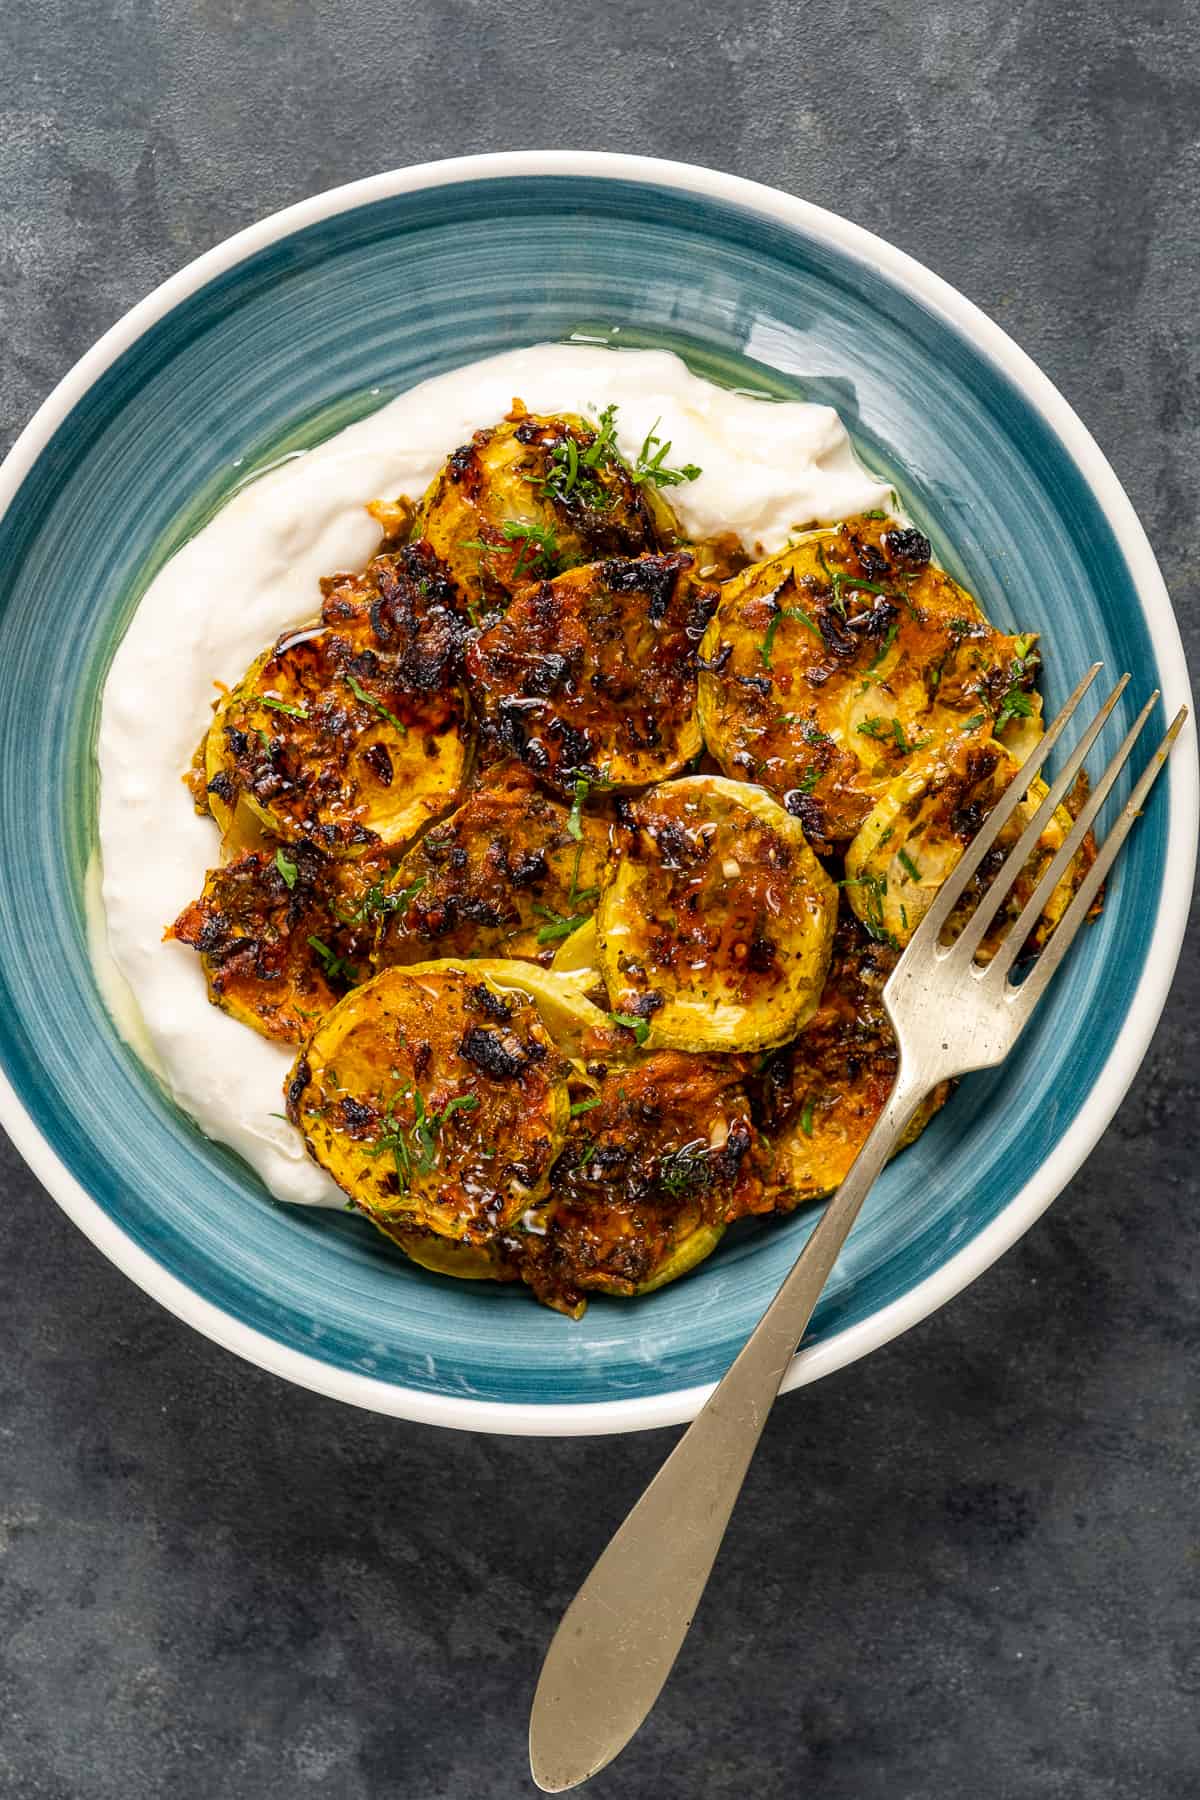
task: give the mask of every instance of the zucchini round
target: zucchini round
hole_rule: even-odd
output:
[[[794,1042],[772,1054],[752,1080],[752,1096],[770,1157],[768,1191],[774,1210],[784,1212],[833,1192],[841,1183],[883,1109],[895,1081],[899,1052],[882,1000],[882,990],[898,959],[897,951],[871,937],[853,916],[844,914],[838,924],[830,967],[817,1012]],[[949,1095],[951,1084],[943,1083],[922,1104],[899,1147],[912,1142]]]
[[[1037,661],[1030,637],[1012,638],[994,631],[969,593],[931,562],[929,540],[912,528],[864,516],[801,536],[787,550],[742,571],[727,583],[702,645],[699,714],[706,746],[728,776],[760,782],[801,818],[811,842],[823,850],[852,837],[887,783],[918,753],[979,712],[989,719],[1025,706]]]
[[[458,674],[462,626],[451,611],[428,593],[429,554],[419,545],[375,559],[360,582],[348,577],[327,586],[323,623],[284,636],[255,662],[219,707],[205,743],[210,803],[228,812],[241,794],[273,833],[291,842],[305,837],[333,855],[359,855],[372,848],[400,846],[456,799],[466,771],[469,747],[467,700]]]
[[[556,953],[592,916],[598,895],[598,875],[608,852],[608,826],[583,808],[576,813],[538,787],[534,777],[519,764],[509,764],[493,772],[452,815],[434,826],[404,855],[378,897],[379,932],[376,953],[378,967],[449,955],[524,958],[548,967]]]
[[[603,874],[597,926],[600,963],[614,1016],[649,1046],[697,1050],[758,1050],[785,1043],[815,1011],[828,965],[837,904],[836,889],[809,848],[801,824],[761,789],[708,774],[665,783],[629,804],[627,843]]]
[[[504,617],[483,630],[467,649],[468,682],[480,717],[485,752],[493,758],[516,755],[546,783],[567,794],[587,793],[588,787],[631,788],[657,781],[681,769],[702,747],[696,712],[697,651],[717,590],[692,582],[693,557],[680,553],[596,562],[522,589]]]
[[[186,907],[164,936],[199,950],[211,1002],[260,1034],[278,1041],[302,1043],[316,1020],[334,1005],[346,982],[336,978],[347,966],[331,949],[323,960],[313,944],[329,931],[329,916],[322,888],[322,860],[306,848],[291,856],[266,850],[248,854],[208,872],[201,896]]]
[[[952,737],[917,758],[887,788],[847,849],[845,863],[846,890],[851,907],[870,933],[900,948],[907,944],[970,841],[1021,765],[993,735],[989,721]],[[981,961],[993,954],[1001,936],[1020,911],[1073,826],[1066,807],[1057,808],[979,949]],[[984,877],[971,882],[947,929],[952,932],[961,926],[1005,852],[1013,846],[1046,795],[1046,785],[1037,778],[999,836],[984,866]],[[1090,841],[1073,861],[1053,893],[1029,942],[1030,949],[1040,945],[1066,908],[1095,855]]]
[[[673,540],[674,519],[654,491],[635,484],[612,444],[610,433],[576,415],[549,417],[529,414],[515,401],[512,414],[498,425],[476,432],[470,442],[452,453],[422,500],[413,531],[431,544],[478,615],[503,608],[522,586],[602,556],[639,556]]]
[[[556,1049],[536,1006],[522,991],[497,986],[480,967],[434,963],[386,970],[350,993],[322,1020],[293,1068],[285,1090],[288,1116],[301,1131],[309,1150],[364,1214],[385,1229],[414,1228],[476,1246],[511,1226],[546,1193],[552,1165],[564,1139],[569,1115],[568,1064]]]

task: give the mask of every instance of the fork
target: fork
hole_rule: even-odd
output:
[[[1188,714],[1179,710],[1070,902],[1022,981],[1010,980],[1016,959],[1110,793],[1159,697],[1155,689],[1079,813],[1076,822],[987,964],[975,961],[980,944],[1130,680],[1124,674],[1086,730],[956,938],[942,940],[954,909],[1103,665],[1090,669],[987,817],[920,924],[882,991],[899,1050],[897,1077],[884,1109],[761,1321],[707,1402],[599,1558],[568,1608],[547,1652],[534,1697],[530,1727],[530,1767],[538,1788],[555,1794],[585,1782],[621,1751],[653,1707],[690,1627],[769,1412],[832,1268],[868,1193],[923,1099],[943,1080],[1000,1063],[1013,1047],[1088,913]]]

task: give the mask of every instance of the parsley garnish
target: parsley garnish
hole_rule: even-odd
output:
[[[889,626],[883,642],[880,648],[865,672],[865,679],[869,681],[880,682],[886,679],[883,675],[872,674],[886,658],[897,636],[899,627],[899,620],[894,618]]]
[[[649,1031],[649,1026],[646,1020],[640,1017],[620,1012],[611,1012],[609,1016],[612,1022],[629,1030],[633,1033],[636,1043],[640,1046],[646,1042]]]
[[[349,911],[337,910],[335,915],[340,923],[351,926],[361,925],[376,917],[385,916],[407,909],[413,898],[428,884],[424,876],[399,891],[388,891],[385,885],[386,880],[382,877],[373,883],[356,906]]]
[[[345,672],[345,679],[356,698],[376,714],[390,724],[402,736],[407,736],[407,726],[400,720],[381,702],[365,690],[353,673]]]
[[[877,716],[868,716],[859,722],[856,728],[857,732],[877,740],[885,739],[890,735],[883,721]]]
[[[596,1095],[574,1103],[570,1107],[570,1116],[574,1118],[588,1112],[601,1104],[602,1096]]]
[[[814,1101],[811,1095],[806,1097],[799,1121],[801,1131],[807,1136],[811,1138],[813,1130]]]
[[[872,520],[884,520],[888,515],[881,509],[872,509],[865,512],[862,516]]]
[[[697,1185],[706,1185],[710,1182],[713,1172],[708,1146],[705,1140],[698,1139],[684,1147],[669,1153],[660,1160],[657,1172],[657,1185],[670,1195],[678,1195]]]
[[[640,485],[648,483],[658,488],[677,486],[696,480],[703,472],[696,464],[685,464],[678,468],[669,467],[665,460],[671,448],[671,440],[662,440],[657,434],[660,417],[646,435],[631,472],[633,480]]]
[[[358,970],[346,959],[338,955],[326,944],[316,936],[310,935],[307,939],[308,944],[316,953],[327,976],[331,979],[343,979],[352,984],[357,982],[359,978]]]
[[[928,737],[912,742],[907,739],[904,729],[899,718],[894,718],[892,722],[892,730],[898,750],[904,755],[912,754],[927,746],[932,740]]]
[[[582,841],[582,808],[590,790],[590,781],[584,777],[577,777],[574,783],[573,798],[566,828],[570,836],[577,841]]]
[[[308,709],[304,706],[287,703],[274,696],[262,694],[257,697],[261,705],[269,709],[301,721],[307,720],[309,716]]]
[[[797,619],[816,635],[821,636],[820,630],[808,613],[798,607],[779,607],[772,616],[760,647],[761,660],[766,669],[771,670],[771,659],[775,634],[781,621],[785,618]]]
[[[533,910],[536,915],[546,918],[550,922],[539,929],[536,940],[538,944],[547,944],[559,941],[573,934],[581,925],[586,923],[591,916],[589,912],[581,912],[569,915],[562,914],[545,905],[534,905]]]
[[[551,578],[558,573],[558,545],[553,526],[509,520],[500,527],[503,543],[492,543],[479,539],[463,541],[462,547],[493,557],[509,553],[515,545],[519,547],[511,578],[517,580],[527,568],[531,575],[541,578]]]
[[[964,722],[963,730],[973,730],[985,723],[986,718],[986,714],[981,712],[973,715]]]
[[[920,881],[920,872],[918,867],[905,849],[901,848],[897,852],[897,857],[905,872],[906,878],[916,881]]]
[[[425,1175],[431,1172],[436,1162],[437,1153],[436,1140],[438,1132],[455,1111],[477,1109],[480,1100],[474,1095],[459,1095],[450,1099],[440,1111],[429,1114],[423,1095],[417,1089],[405,1089],[390,1098],[384,1114],[385,1129],[368,1152],[373,1157],[390,1151],[393,1155],[398,1183],[402,1191],[408,1191],[414,1175]],[[411,1099],[414,1119],[406,1125],[396,1119],[396,1107]]]
[[[298,866],[296,862],[288,858],[283,848],[279,847],[275,854],[275,863],[277,870],[289,889],[294,889],[298,876]]]

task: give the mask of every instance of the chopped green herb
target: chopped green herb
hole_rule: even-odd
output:
[[[316,953],[329,979],[343,979],[352,984],[359,980],[359,972],[348,960],[338,955],[326,944],[316,936],[310,935],[307,939],[308,944]]]
[[[869,665],[865,674],[866,681],[880,682],[887,678],[872,672],[878,669],[890,651],[898,633],[899,625],[899,619],[894,619],[889,626],[882,645]]]
[[[920,872],[918,867],[905,849],[901,847],[897,852],[897,858],[905,872],[906,878],[915,881],[920,881]]]
[[[290,890],[294,889],[298,876],[298,866],[296,862],[288,858],[283,848],[279,846],[275,854],[275,865],[280,875]]]
[[[577,777],[574,783],[572,803],[566,826],[568,832],[573,839],[581,841],[583,836],[582,827],[582,809],[590,791],[591,783],[586,777]]]
[[[470,1094],[454,1096],[438,1112],[430,1113],[419,1090],[406,1088],[390,1098],[384,1113],[385,1129],[366,1153],[372,1157],[389,1152],[394,1156],[397,1180],[402,1191],[408,1191],[414,1175],[427,1175],[435,1166],[437,1153],[436,1140],[441,1128],[456,1110],[474,1111],[479,1105],[478,1097]],[[396,1108],[411,1100],[414,1118],[407,1124],[396,1118]]]
[[[407,736],[407,726],[389,710],[386,706],[367,691],[352,673],[346,671],[345,680],[357,699],[377,715],[392,725],[401,736]]]
[[[601,1104],[602,1098],[599,1094],[574,1103],[570,1107],[570,1114],[572,1118],[580,1116],[592,1110]]]
[[[546,918],[550,922],[539,929],[536,940],[538,944],[547,944],[559,941],[570,936],[592,916],[587,912],[564,915],[545,905],[534,905],[533,910],[536,915]]]
[[[807,1136],[811,1138],[813,1131],[814,1099],[809,1095],[805,1100],[799,1122],[801,1131]]]
[[[657,1172],[657,1185],[669,1194],[679,1195],[694,1187],[709,1185],[714,1172],[708,1146],[704,1139],[698,1139],[687,1145],[669,1153],[660,1160]]]
[[[619,1012],[611,1012],[609,1016],[612,1022],[629,1030],[633,1033],[636,1043],[640,1046],[646,1042],[649,1031],[649,1025],[645,1019],[637,1016]]]
[[[696,480],[703,471],[695,464],[685,464],[677,468],[670,467],[665,460],[671,449],[671,440],[664,441],[657,435],[660,417],[646,435],[631,472],[634,481],[640,485],[647,483],[661,489],[680,485]]]
[[[363,925],[375,918],[407,910],[413,898],[427,885],[426,878],[421,878],[400,890],[388,891],[384,877],[373,883],[356,906],[348,911],[336,908],[335,915],[340,923],[351,926]]]
[[[876,520],[882,520],[888,516],[883,509],[872,509],[865,512],[862,516],[869,519]]]
[[[902,902],[899,908],[901,917],[902,925],[906,932],[909,925],[906,908]]]
[[[769,670],[771,666],[771,659],[775,635],[781,621],[785,618],[797,619],[809,630],[820,638],[820,630],[808,613],[798,607],[779,607],[772,616],[765,632],[760,651],[763,666]]]
[[[857,732],[877,740],[887,739],[890,735],[889,730],[882,719],[877,716],[868,716],[859,722],[856,728]]]
[[[915,741],[908,741],[903,726],[899,718],[894,718],[892,722],[892,730],[897,747],[901,754],[907,755],[912,754],[927,746],[932,740],[928,737]]]
[[[615,440],[617,407],[615,403],[611,403],[600,412],[595,428],[595,436],[591,445],[580,454],[579,460],[585,467],[592,469],[603,466],[609,459],[618,457]]]
[[[980,712],[973,715],[964,722],[963,730],[973,730],[984,724],[986,720],[986,714]]]
[[[257,697],[261,705],[271,710],[301,721],[309,719],[308,707],[287,703],[274,696],[264,694]]]

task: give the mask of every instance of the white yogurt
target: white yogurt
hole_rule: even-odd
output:
[[[237,1149],[281,1201],[341,1205],[345,1198],[305,1154],[297,1134],[278,1116],[292,1051],[262,1038],[209,1004],[199,958],[184,945],[162,942],[163,930],[199,892],[218,851],[215,826],[195,814],[181,780],[210,715],[215,680],[231,685],[277,634],[314,618],[319,606],[318,577],[364,564],[378,544],[378,528],[363,509],[369,499],[420,495],[447,454],[508,411],[515,396],[536,412],[590,412],[617,403],[619,448],[632,458],[652,428],[671,443],[671,464],[695,463],[704,473],[668,495],[686,530],[698,537],[732,530],[750,548],[773,552],[799,527],[886,505],[889,489],[860,468],[836,411],[820,405],[765,402],[721,389],[691,374],[674,354],[542,344],[438,376],[241,490],[160,572],[138,607],[106,681],[98,745],[103,919],[94,919],[91,939],[101,985],[123,1034],[207,1134]]]

